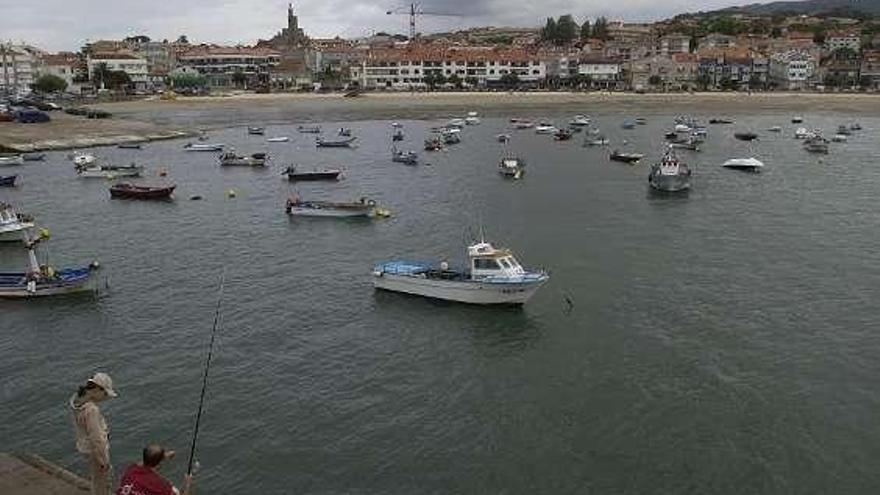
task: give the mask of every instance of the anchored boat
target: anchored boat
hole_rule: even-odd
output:
[[[578,127],[591,125],[591,119],[584,115],[580,114],[575,116],[569,121],[569,125],[572,126]]]
[[[25,245],[28,252],[28,269],[24,272],[0,272],[0,298],[28,298],[67,294],[91,290],[90,283],[94,271],[98,268],[98,264],[94,263],[84,266],[66,268],[58,270],[48,265],[39,265],[35,251],[37,244],[48,237],[45,234],[35,239],[26,241]]]
[[[219,162],[221,166],[239,166],[260,167],[264,167],[269,156],[265,153],[255,153],[249,156],[238,155],[233,151],[229,151],[219,156]]]
[[[725,161],[722,165],[725,168],[745,171],[757,173],[764,167],[764,163],[753,157],[748,158],[736,158]]]
[[[15,182],[18,176],[16,175],[13,175],[9,176],[0,176],[0,187],[13,187],[15,186]]]
[[[35,226],[32,217],[18,212],[15,208],[8,204],[4,203],[0,203],[0,242],[13,242],[22,241],[27,232]]]
[[[324,139],[323,137],[318,137],[316,140],[317,147],[322,148],[340,148],[344,147],[346,148],[350,147],[353,142],[358,138],[354,137],[348,137],[343,139],[333,140]]]
[[[222,152],[226,145],[221,143],[209,144],[201,144],[189,143],[184,146],[185,151],[198,152]]]
[[[691,170],[684,164],[679,161],[675,154],[673,149],[670,147],[660,162],[652,165],[648,180],[651,187],[655,190],[662,192],[683,192],[690,189]]]
[[[403,163],[409,165],[416,165],[418,161],[418,155],[413,151],[404,151],[393,148],[392,151],[392,162]]]
[[[373,270],[374,288],[463,303],[487,305],[521,305],[527,302],[541,286],[549,280],[549,275],[543,271],[533,271],[524,269],[509,250],[496,248],[488,242],[480,242],[467,247],[468,268],[464,270],[452,270],[444,261],[437,264],[395,260],[385,261],[376,265]]]
[[[303,126],[301,125],[297,128],[300,133],[315,134],[319,134],[322,132],[322,128],[319,126]]]
[[[248,127],[247,132],[250,135],[264,135],[265,133],[265,128],[263,127]]]
[[[111,198],[152,200],[161,199],[169,199],[171,195],[176,187],[175,185],[167,186],[140,186],[129,183],[119,183],[112,186],[110,189]]]
[[[27,162],[40,161],[44,161],[46,154],[44,153],[39,153],[36,152],[32,153],[25,153],[21,155],[24,161]]]
[[[285,210],[289,215],[302,216],[328,217],[349,218],[374,216],[376,212],[376,202],[362,198],[356,202],[305,201],[295,195],[286,201]]]
[[[338,180],[341,174],[341,170],[334,169],[307,171],[298,171],[295,166],[290,166],[281,174],[287,176],[290,181],[313,181],[334,180]]]
[[[614,150],[609,156],[609,160],[633,164],[637,162],[643,158],[645,154],[637,153],[631,153],[621,152],[618,150]]]

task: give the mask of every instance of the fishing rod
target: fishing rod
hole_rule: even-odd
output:
[[[193,475],[194,454],[203,410],[204,401],[208,382],[209,371],[212,358],[215,339],[221,313],[221,306],[223,295],[225,280],[225,267],[221,274],[218,291],[218,295],[209,347],[203,377],[203,381],[195,423],[187,469],[187,475]]]

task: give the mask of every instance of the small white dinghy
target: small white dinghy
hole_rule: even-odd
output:
[[[272,143],[279,143],[288,142],[291,138],[284,136],[280,137],[272,137],[267,139],[267,142]]]
[[[764,163],[753,157],[748,158],[736,158],[725,161],[722,165],[725,168],[754,172],[759,172],[764,167]]]

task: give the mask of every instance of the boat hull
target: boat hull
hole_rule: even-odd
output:
[[[33,286],[29,288],[24,273],[0,273],[0,299],[23,299],[71,294],[92,291],[92,267],[80,267],[61,270],[55,278],[38,282]]]
[[[21,224],[21,226],[13,229],[10,228],[6,229],[0,227],[0,242],[19,242],[24,240],[25,233],[34,227],[34,223],[27,223],[25,224]]]
[[[14,187],[17,177],[17,175],[14,175],[10,176],[0,176],[0,187]]]
[[[374,208],[362,209],[342,209],[330,207],[305,207],[293,206],[288,208],[287,213],[293,216],[325,217],[340,218],[369,218],[373,213]]]
[[[683,192],[689,190],[691,185],[690,176],[681,174],[677,175],[665,175],[658,173],[652,173],[649,178],[649,183],[652,188],[657,191],[666,193]]]
[[[477,281],[454,281],[431,279],[417,276],[403,275],[397,275],[386,273],[373,273],[374,288],[389,291],[403,293],[435,299],[478,305],[524,305],[546,281],[546,279],[517,283],[488,283]]]

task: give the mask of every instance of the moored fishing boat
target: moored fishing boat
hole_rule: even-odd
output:
[[[305,126],[301,125],[297,127],[299,133],[315,134],[319,134],[322,132],[322,128],[319,126]]]
[[[558,130],[555,126],[546,123],[542,123],[534,127],[536,134],[555,134]]]
[[[453,144],[459,144],[461,141],[461,131],[456,128],[449,128],[441,132],[441,136],[443,143],[448,145]]]
[[[535,124],[530,121],[518,120],[514,122],[512,122],[515,129],[521,130],[533,128],[535,127]]]
[[[816,153],[825,154],[829,153],[829,141],[820,135],[815,135],[805,140],[804,145],[804,149],[809,152]]]
[[[500,161],[498,167],[499,173],[503,176],[516,179],[520,179],[524,175],[526,163],[524,160],[519,157],[511,155],[505,155]]]
[[[610,140],[604,136],[599,136],[593,137],[587,136],[584,141],[583,146],[606,146],[610,144]]]
[[[754,140],[758,138],[758,134],[748,131],[741,132],[735,132],[734,137],[739,140],[746,141],[750,141]]]
[[[76,172],[79,177],[86,178],[118,178],[139,177],[144,171],[144,166],[128,165],[130,166],[94,165],[92,166],[77,167]]]
[[[833,136],[831,140],[834,142],[847,142],[848,140],[848,136],[843,134],[837,134]]]
[[[29,230],[34,228],[33,218],[18,211],[11,205],[0,202],[0,242],[11,242],[22,241]]]
[[[24,160],[23,156],[19,154],[19,155],[4,156],[0,156],[0,166],[5,166],[22,165],[24,164]]]
[[[460,129],[464,127],[467,125],[465,120],[460,118],[456,118],[449,120],[445,127],[450,128],[456,128]]]
[[[110,192],[111,198],[132,199],[154,200],[159,199],[169,199],[176,187],[175,185],[167,186],[142,186],[129,183],[117,183],[110,187]]]
[[[134,149],[138,150],[142,148],[142,144],[134,142],[130,142],[128,143],[121,143],[117,145],[117,148],[122,149]]]
[[[797,128],[794,135],[795,139],[807,139],[813,135],[815,134],[811,132],[806,128],[804,127],[800,127],[798,128]]]
[[[846,136],[851,135],[851,129],[846,125],[839,125],[838,127],[837,134]]]
[[[320,148],[346,148],[351,147],[352,143],[358,138],[355,137],[348,137],[343,139],[333,140],[325,139],[322,137],[317,137],[316,140],[316,146]]]
[[[614,150],[610,153],[609,158],[611,161],[615,161],[627,163],[636,163],[644,157],[644,154],[638,153],[631,153],[621,152],[618,150]]]
[[[68,294],[92,290],[90,283],[93,279],[93,273],[98,267],[98,263],[92,263],[88,265],[58,269],[48,265],[39,265],[35,251],[39,242],[48,238],[46,233],[35,239],[29,239],[25,241],[25,246],[28,252],[28,269],[23,272],[0,272],[0,298],[9,298],[22,299],[47,296]]]
[[[637,125],[635,121],[631,120],[625,120],[621,125],[622,129],[630,130],[634,129]]]
[[[394,148],[392,150],[392,162],[403,163],[409,165],[416,165],[418,162],[418,156],[416,152],[412,151],[405,151]]]
[[[438,136],[432,136],[424,140],[424,147],[426,151],[439,151],[443,149],[444,145],[442,139]]]
[[[798,124],[803,123],[804,120],[802,116],[793,116],[791,120],[792,123],[794,124]]]
[[[557,129],[555,133],[553,134],[554,140],[559,141],[565,141],[569,140],[573,137],[573,133],[567,129]]]
[[[280,137],[275,137],[267,138],[267,142],[272,143],[282,143],[287,142],[291,139],[290,138],[285,136],[278,136]]]
[[[238,166],[261,167],[265,166],[269,156],[265,153],[255,153],[249,156],[238,155],[233,151],[228,151],[219,156],[219,162],[221,166]]]
[[[735,122],[734,120],[729,118],[723,117],[719,117],[717,118],[712,118],[709,120],[709,124],[734,124]]]
[[[225,149],[225,144],[221,143],[209,144],[205,144],[187,143],[184,147],[185,151],[198,152],[221,152]]]
[[[394,126],[394,130],[392,134],[392,141],[394,142],[403,141],[404,137],[404,134],[401,126]]]
[[[16,180],[18,176],[16,175],[13,175],[9,176],[0,176],[0,187],[14,187],[15,185]]]
[[[46,154],[44,153],[34,152],[32,153],[23,153],[21,156],[25,162],[44,161]]]
[[[297,196],[293,196],[287,200],[284,211],[290,215],[300,216],[351,218],[361,217],[364,218],[376,215],[376,202],[363,198],[355,202],[306,201]]]
[[[281,174],[287,176],[288,180],[293,181],[311,181],[338,180],[342,172],[338,169],[331,169],[307,171],[296,170],[298,168],[294,166],[290,166]]]
[[[666,193],[683,192],[689,190],[691,186],[691,171],[687,165],[679,161],[673,150],[670,146],[660,162],[652,165],[648,180],[649,184],[653,190]]]
[[[506,134],[502,133],[503,134],[499,134],[496,136],[496,140],[501,143],[505,143],[509,142],[511,138],[510,134]]]
[[[478,113],[474,111],[468,112],[468,116],[464,119],[466,125],[479,125],[481,122],[480,118],[478,117]]]
[[[375,264],[372,274],[375,288],[436,299],[479,305],[523,305],[550,279],[545,271],[525,270],[516,259],[513,253],[506,249],[497,249],[490,243],[482,241],[467,247],[468,268],[463,270],[452,270],[445,261],[436,264],[399,260],[390,260]]]
[[[774,132],[778,133],[783,131],[781,130],[783,130],[781,126],[772,126],[766,130],[770,132]]]
[[[265,128],[263,127],[252,127],[248,126],[247,131],[248,135],[264,135],[265,133]]]

